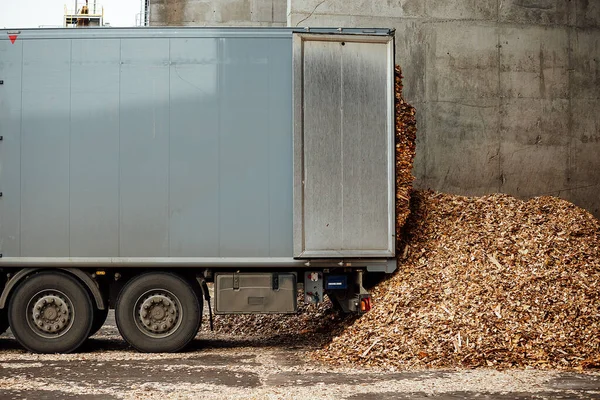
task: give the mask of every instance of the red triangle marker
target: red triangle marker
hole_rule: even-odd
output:
[[[14,44],[16,40],[18,35],[13,34],[9,34],[8,36],[12,44]]]

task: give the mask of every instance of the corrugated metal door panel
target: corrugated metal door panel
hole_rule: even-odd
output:
[[[18,40],[13,44],[8,40],[0,40],[0,80],[5,81],[0,87],[0,135],[4,137],[0,144],[0,190],[3,194],[0,204],[0,253],[5,257],[15,257],[20,256],[20,219],[21,211],[20,207],[21,195],[20,190],[21,168],[20,164],[21,128],[21,80],[23,41]]]
[[[170,204],[169,212],[170,220],[170,255],[174,257],[189,257],[193,256],[214,257],[219,256],[219,97],[217,90],[218,72],[219,65],[217,51],[218,39],[209,38],[197,39],[171,39],[170,106],[170,184],[169,188]]]
[[[342,191],[343,170],[340,111],[342,107],[342,78],[341,47],[339,42],[312,42],[304,48],[304,195],[304,224],[306,249],[317,250],[343,250],[343,189]]]
[[[301,258],[328,257],[389,257],[394,255],[394,186],[393,37],[295,34],[294,42],[294,255]]]
[[[69,253],[69,184],[70,90],[70,62],[71,40],[56,40],[40,39],[23,42],[22,128],[21,147],[21,256],[64,256]]]
[[[342,188],[343,222],[342,249],[377,250],[387,249],[390,232],[388,222],[389,215],[388,200],[388,159],[387,155],[388,135],[387,126],[388,118],[388,69],[387,46],[382,44],[347,42],[342,48],[342,125],[341,129],[342,157],[341,161],[343,174],[341,182]]]
[[[219,211],[220,227],[220,254],[228,256],[258,257],[269,255],[269,117],[268,74],[269,52],[268,41],[236,38],[229,38],[220,40],[222,62],[219,74],[220,97],[220,123],[219,170],[220,206]]]
[[[120,130],[120,255],[134,257],[169,256],[168,215],[169,137],[169,39],[153,39],[122,39],[121,44]]]
[[[119,256],[119,85],[120,63],[120,41],[116,39],[80,39],[72,41],[71,87],[70,188],[70,256],[77,257],[93,256],[114,257]]]

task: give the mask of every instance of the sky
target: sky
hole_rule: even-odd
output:
[[[64,5],[73,10],[75,4],[75,0],[0,0],[0,28],[36,28],[42,26],[63,26]],[[136,15],[140,13],[142,0],[97,0],[98,5],[104,6],[104,20],[112,26],[135,26],[136,22]],[[85,0],[78,0],[79,8],[85,3]],[[93,0],[89,0],[90,5],[93,4]]]

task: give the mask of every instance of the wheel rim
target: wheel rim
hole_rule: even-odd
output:
[[[57,338],[63,336],[70,330],[73,325],[75,313],[71,299],[62,292],[55,290],[44,290],[39,292],[29,300],[27,307],[27,321],[32,331],[39,336],[46,338]]]
[[[174,294],[169,291],[161,289],[155,289],[144,293],[136,301],[133,315],[136,325],[141,332],[150,337],[157,338],[164,338],[174,333],[179,327],[182,321],[181,314],[182,307],[180,301]]]

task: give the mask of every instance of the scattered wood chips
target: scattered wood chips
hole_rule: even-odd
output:
[[[541,197],[526,201],[499,194],[473,198],[430,192],[413,192],[411,211],[402,242],[404,248],[397,273],[373,289],[374,308],[350,325],[328,345],[314,354],[315,358],[332,363],[402,368],[419,367],[476,367],[597,368],[600,363],[600,222],[586,211],[558,198]]]
[[[238,339],[249,339],[267,342],[292,344],[307,342],[320,347],[330,342],[333,336],[342,332],[345,326],[355,320],[357,316],[345,315],[333,308],[332,304],[327,297],[324,302],[317,304],[308,304],[303,302],[304,293],[301,289],[298,294],[298,314],[284,314],[214,315],[214,332],[218,334],[231,335]],[[209,332],[209,326],[205,321],[201,327],[201,332]]]

